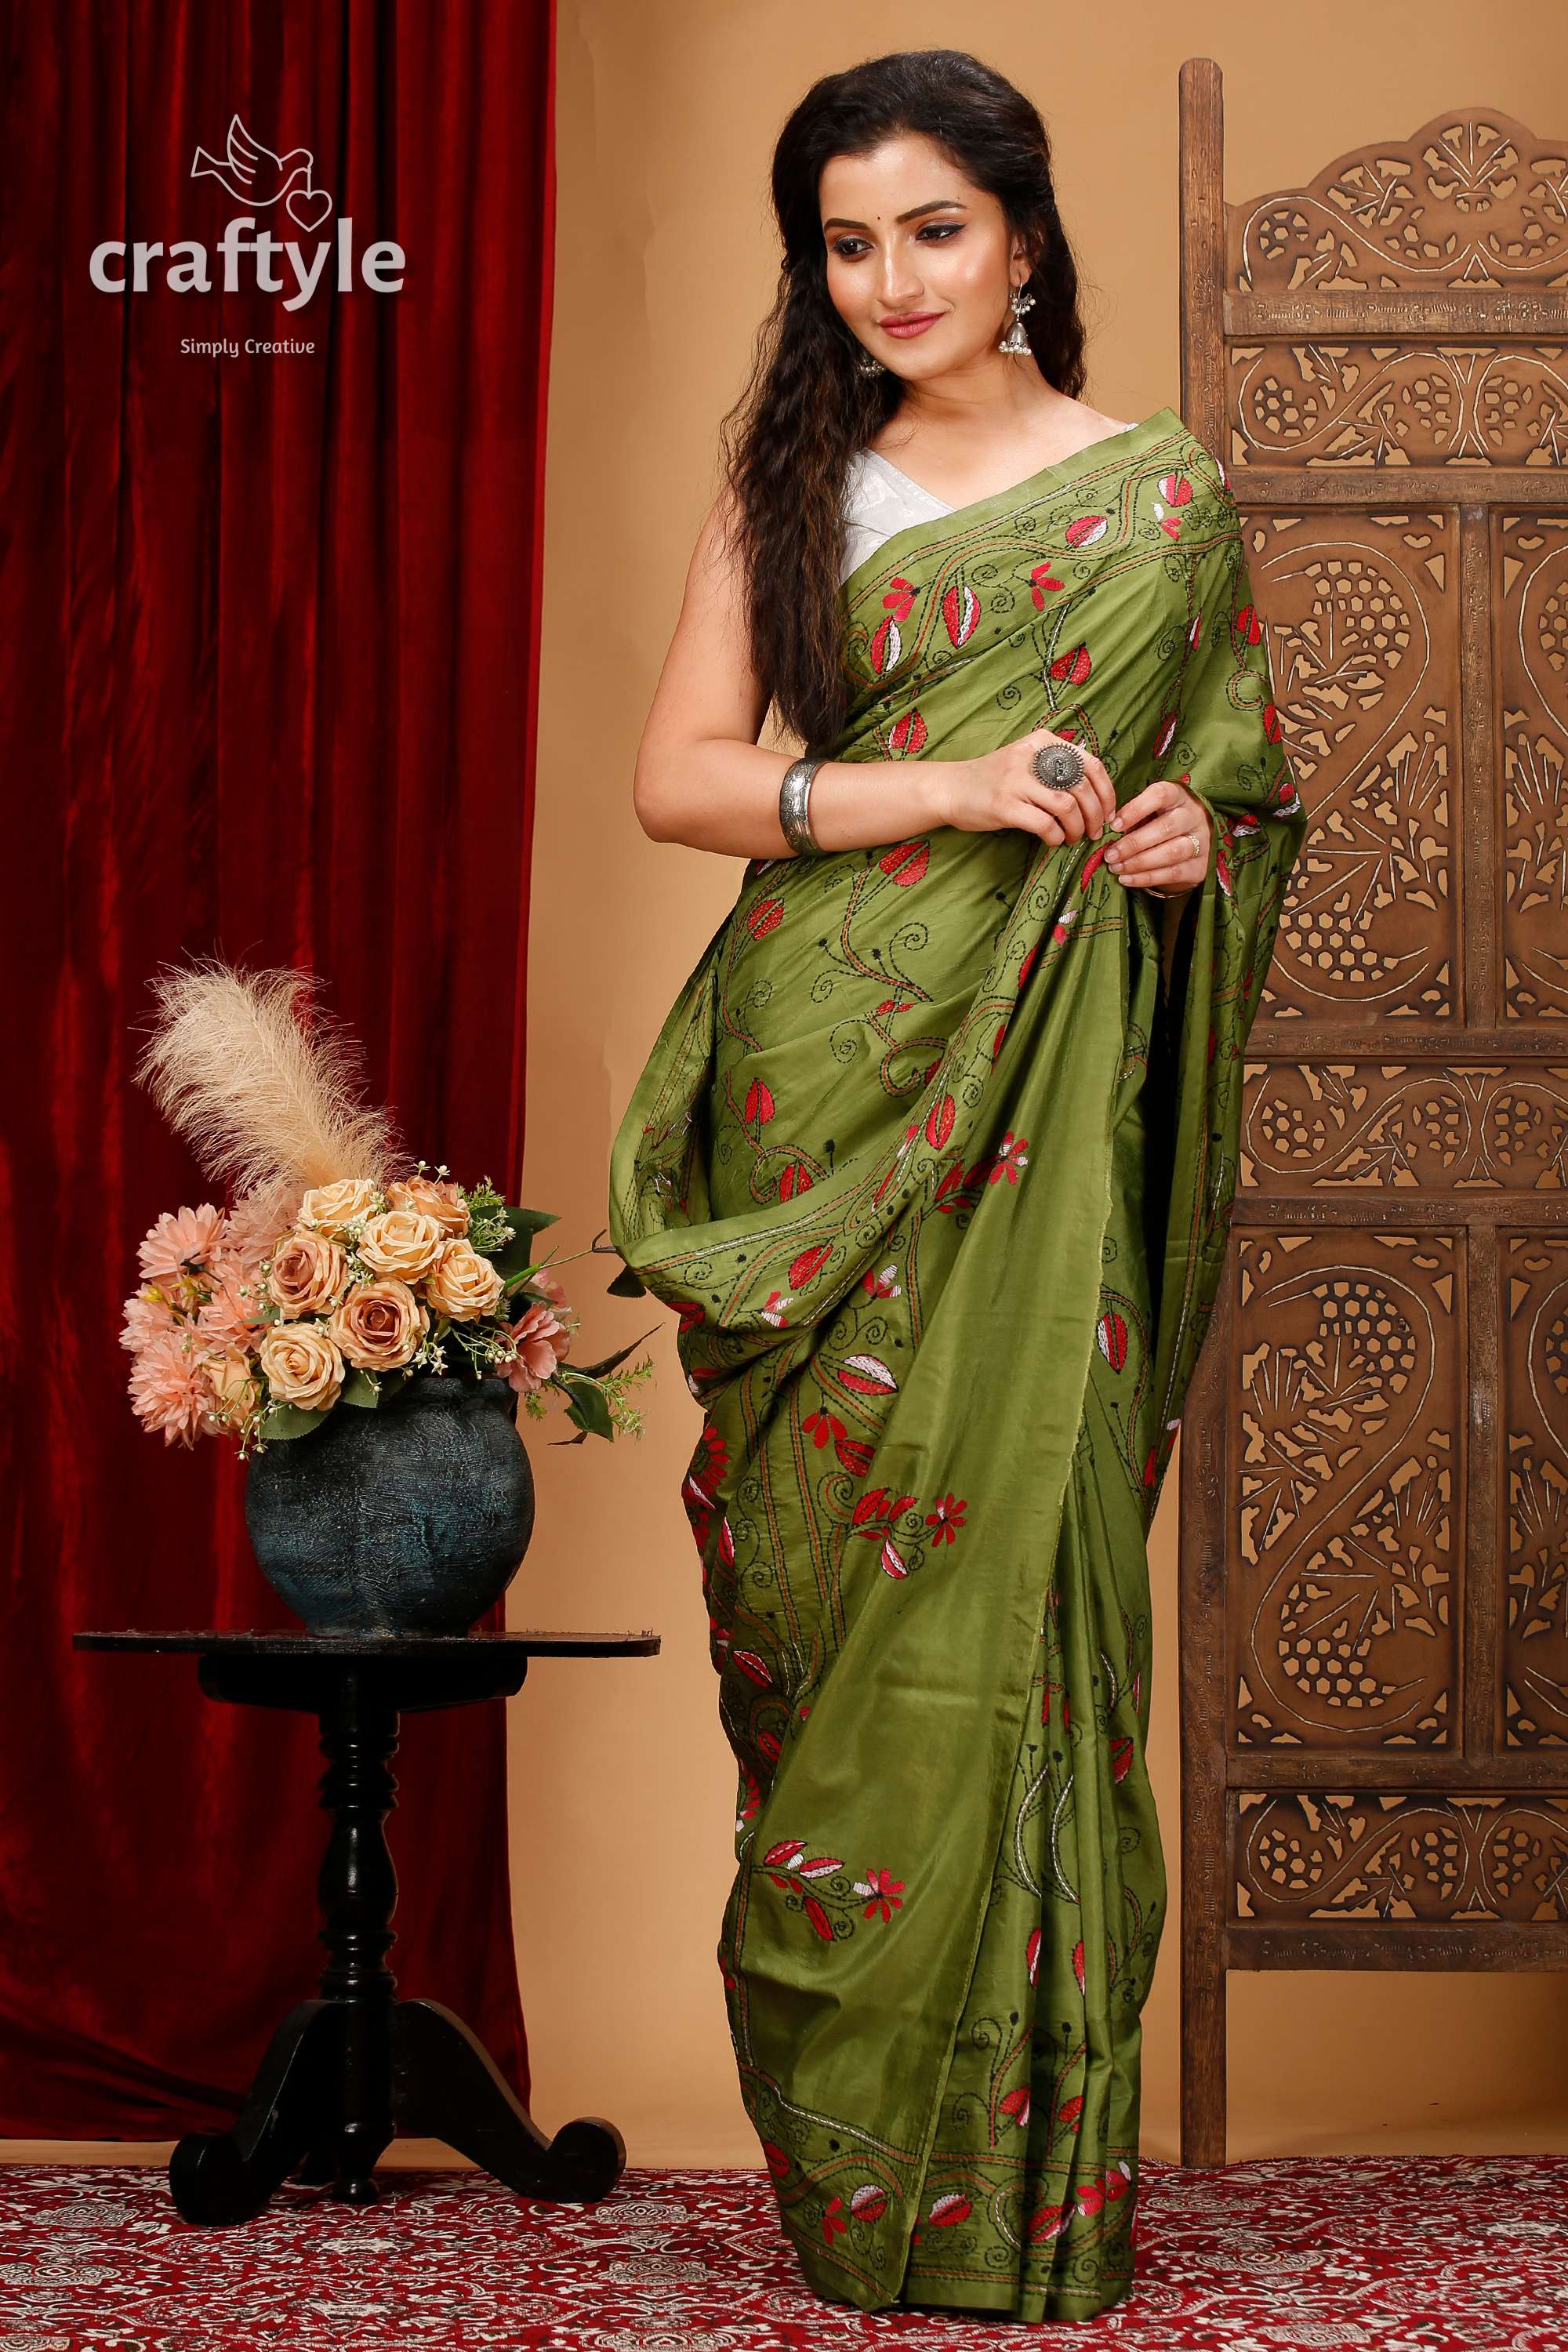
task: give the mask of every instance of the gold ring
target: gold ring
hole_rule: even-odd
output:
[[[1192,846],[1192,853],[1194,858],[1200,858],[1203,855],[1203,845],[1201,834],[1194,830],[1188,836]]]

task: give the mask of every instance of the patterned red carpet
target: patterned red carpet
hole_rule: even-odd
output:
[[[961,2352],[1064,2338],[1155,2352],[1556,2352],[1568,2344],[1568,2157],[1334,2158],[1246,2161],[1219,2173],[1147,2163],[1139,2223],[1139,2278],[1127,2300],[1095,2321],[1026,2328],[997,2320],[942,2320],[911,2313],[870,2316],[811,2297],[777,2229],[764,2175],[636,2170],[597,2208],[530,2206],[478,2174],[383,2173],[387,2198],[364,2214],[289,2188],[250,2226],[219,2231],[187,2226],[174,2213],[160,2170],[0,2167],[0,2352],[473,2352],[500,2346],[511,2352],[842,2352],[865,2345]]]

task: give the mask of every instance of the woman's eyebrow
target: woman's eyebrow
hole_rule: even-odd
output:
[[[966,209],[960,199],[932,199],[895,216],[895,225],[903,223],[927,213],[942,208],[954,208]],[[868,223],[835,217],[825,219],[822,225],[825,231],[832,227],[868,228]]]

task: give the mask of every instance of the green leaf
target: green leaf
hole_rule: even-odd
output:
[[[600,1379],[619,1367],[632,1352],[648,1338],[654,1336],[654,1328],[650,1329],[618,1350],[591,1364],[574,1364],[571,1369],[583,1378]]]
[[[369,1409],[376,1408],[380,1401],[380,1391],[375,1380],[369,1371],[362,1368],[353,1368],[347,1373],[338,1402],[350,1406]]]
[[[647,1287],[634,1268],[625,1265],[619,1273],[606,1286],[607,1295],[621,1297],[635,1297],[647,1294]]]
[[[291,1440],[307,1434],[326,1419],[330,1409],[306,1410],[276,1401],[267,1410],[260,1420],[259,1433],[263,1441]]]
[[[502,1213],[508,1224],[512,1228],[512,1238],[502,1249],[489,1254],[491,1261],[506,1276],[532,1265],[532,1239],[541,1229],[558,1221],[556,1213],[507,1205]]]
[[[565,1391],[568,1397],[568,1416],[586,1433],[598,1434],[607,1439],[613,1438],[613,1424],[607,1399],[595,1383],[559,1366],[553,1378]]]

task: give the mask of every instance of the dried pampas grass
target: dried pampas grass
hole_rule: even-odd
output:
[[[150,1039],[135,1072],[210,1179],[229,1181],[234,1196],[256,1206],[278,1204],[286,1219],[301,1191],[347,1178],[368,1177],[384,1185],[407,1160],[389,1112],[363,1102],[363,1054],[356,1039],[314,1003],[321,977],[289,968],[246,972],[214,959],[163,970],[150,983],[159,1003]]]

